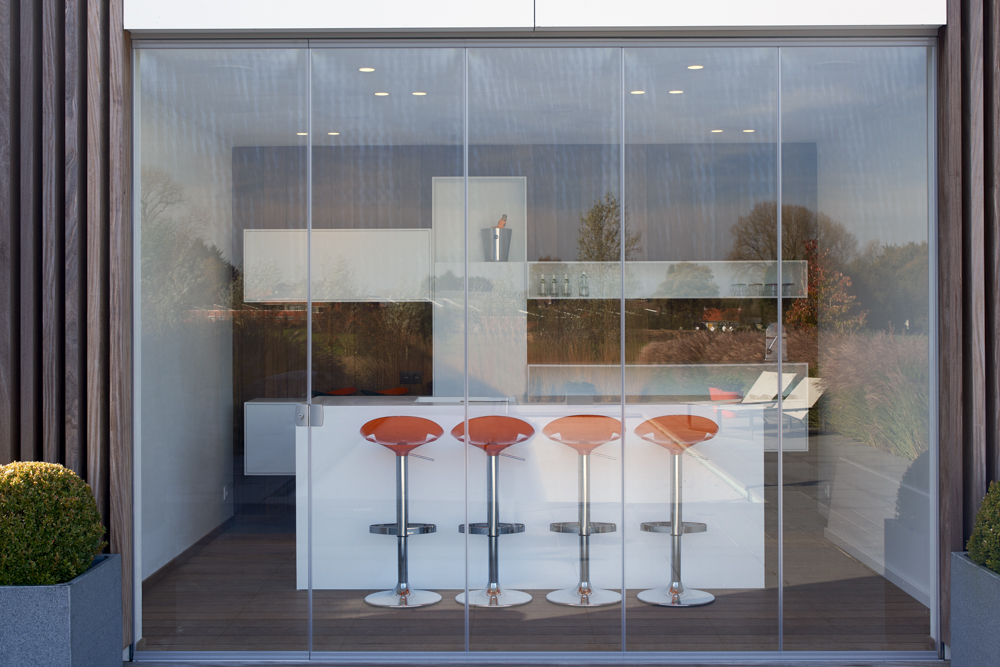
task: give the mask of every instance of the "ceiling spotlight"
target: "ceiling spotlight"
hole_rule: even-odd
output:
[[[390,94],[386,92],[377,92],[376,91],[375,96],[387,96]]]
[[[704,66],[700,65],[691,65],[687,67],[687,69],[692,70],[699,70],[703,69]]]
[[[331,136],[339,136],[340,133],[338,132],[328,132],[328,135]]]
[[[755,132],[755,130],[751,129],[744,129],[743,132],[746,133],[751,133]]]
[[[306,132],[296,132],[297,136],[308,136],[308,133]]]
[[[631,91],[632,96],[633,95],[640,95],[645,94],[646,91],[642,90],[635,90]]]
[[[711,130],[711,133],[721,133],[724,131],[721,129],[715,129]]]
[[[667,91],[671,94],[681,94],[685,91],[681,90],[669,90],[671,91]]]
[[[360,73],[361,72],[369,73],[375,71],[375,69],[371,67],[363,67],[359,68]]]
[[[425,92],[413,92],[412,95],[417,96],[425,96],[428,94]]]

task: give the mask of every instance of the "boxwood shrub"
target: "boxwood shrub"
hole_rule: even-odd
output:
[[[60,465],[40,462],[15,462],[0,467],[0,585],[47,585],[67,582],[87,570],[105,545],[102,541],[104,530],[90,487],[72,471]]]
[[[976,517],[974,529],[967,545],[969,556],[973,561],[1000,573],[1000,482],[992,482]]]

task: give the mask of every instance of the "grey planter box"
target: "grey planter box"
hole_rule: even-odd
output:
[[[87,571],[67,583],[48,586],[0,586],[0,665],[59,667],[102,667],[121,666],[122,660],[121,556],[115,554],[98,556]]]
[[[1000,575],[985,567],[975,563],[964,553],[954,552],[951,561],[951,667],[979,667],[996,664],[1000,651]]]

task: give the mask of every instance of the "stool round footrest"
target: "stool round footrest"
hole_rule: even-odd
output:
[[[413,535],[436,533],[436,525],[428,523],[412,523],[407,525],[406,536]],[[398,536],[397,523],[376,524],[370,525],[369,532],[374,534]]]
[[[559,522],[550,524],[550,532],[580,534],[580,522]],[[590,534],[610,533],[616,531],[616,524],[605,522],[590,522]]]
[[[660,533],[670,534],[672,530],[672,526],[670,521],[657,521],[653,522],[643,522],[640,529],[645,532]],[[705,523],[689,522],[682,522],[683,534],[707,532],[707,526]]]
[[[525,528],[524,524],[518,523],[499,523],[499,535],[519,533],[525,532]],[[469,524],[469,535],[489,535],[489,524],[485,523],[475,523]],[[458,529],[460,533],[465,533],[465,524],[460,524]]]

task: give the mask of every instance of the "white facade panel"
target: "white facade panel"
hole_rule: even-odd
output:
[[[524,29],[530,30],[533,26],[534,8],[532,0],[508,0],[502,3],[470,2],[463,0],[435,0],[431,2],[414,2],[410,0],[372,0],[365,2],[326,2],[318,0],[287,0],[280,2],[264,0],[124,0],[124,29],[140,31],[255,31],[379,30]]]
[[[742,28],[895,27],[932,27],[946,24],[946,0],[767,0],[751,2],[744,0],[702,0],[698,2],[635,0],[511,0],[501,3],[436,0],[421,2],[406,0],[376,0],[360,3],[334,3],[315,0],[289,0],[279,3],[262,0],[125,0],[124,29],[136,31],[314,31],[363,30],[380,31],[411,30],[483,30],[679,28],[738,29]]]
[[[752,2],[745,0],[700,0],[696,2],[673,0],[619,0],[615,2],[604,0],[535,0],[536,26],[540,28],[594,29],[607,28],[756,28],[760,27],[811,28],[830,26],[844,27],[937,26],[946,24],[946,0],[759,0]]]

